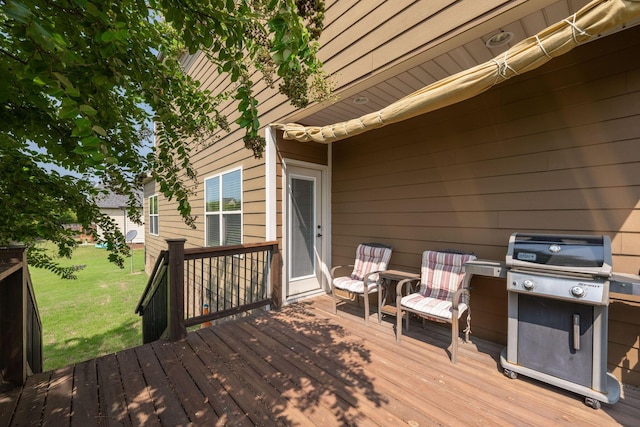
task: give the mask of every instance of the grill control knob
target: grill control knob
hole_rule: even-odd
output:
[[[523,281],[523,285],[524,289],[528,290],[530,291],[534,289],[534,283],[532,280],[526,279],[528,280]]]
[[[571,294],[576,297],[579,298],[584,297],[585,295],[585,289],[579,286],[573,286],[571,289]]]

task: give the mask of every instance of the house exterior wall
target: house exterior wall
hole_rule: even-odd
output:
[[[637,273],[640,266],[640,217],[637,206],[640,199],[640,148],[640,58],[637,54],[640,31],[634,29],[585,45],[531,73],[513,79],[474,99],[404,122],[332,144],[330,162],[327,146],[278,140],[276,237],[282,240],[282,160],[293,159],[332,166],[332,265],[352,263],[355,247],[359,242],[376,240],[394,245],[391,268],[418,269],[422,250],[458,248],[475,252],[481,258],[504,259],[509,235],[515,231],[594,233],[612,236],[615,272]],[[494,13],[507,4],[522,8],[535,2],[516,1],[458,2],[453,1],[403,2],[328,0],[320,55],[328,72],[337,74],[337,88],[345,96],[356,93],[362,81],[388,78],[398,64],[446,37],[476,37],[465,33],[471,18]],[[243,243],[265,241],[266,178],[264,159],[255,159],[242,143],[242,132],[234,130],[194,144],[203,144],[191,158],[198,175],[191,201],[193,214],[198,216],[195,230],[186,226],[178,215],[175,201],[165,201],[154,182],[145,184],[145,223],[148,219],[148,196],[158,194],[160,236],[151,236],[146,225],[147,273],[152,269],[159,251],[167,248],[166,238],[187,238],[187,247],[204,246],[204,179],[240,166],[243,171]],[[610,305],[609,369],[626,383],[640,385],[638,335],[640,303],[619,300]],[[499,342],[506,342],[507,302],[505,281],[477,278],[472,282],[473,335]],[[261,82],[256,88],[264,124],[301,119],[304,124],[304,115]],[[186,70],[212,92],[225,91],[230,83],[217,75],[215,68],[200,53],[183,58]],[[222,107],[232,124],[237,116],[232,105]]]
[[[117,227],[126,235],[126,233],[132,230],[136,230],[137,234],[132,243],[139,244],[143,244],[145,240],[144,224],[139,225],[132,221],[130,217],[126,216],[122,209],[108,208],[101,208],[100,210],[103,214],[107,215],[113,219]],[[100,228],[98,226],[98,233],[101,234]]]
[[[528,7],[526,1],[491,0],[482,2],[459,2],[451,0],[440,0],[427,2],[411,1],[388,2],[380,0],[364,1],[344,0],[326,0],[325,27],[320,40],[321,49],[319,55],[324,62],[325,70],[335,77],[336,91],[357,91],[357,85],[365,79],[383,78],[394,66],[426,49],[443,38],[461,34],[465,37],[476,37],[467,29],[471,24],[491,18],[511,8]],[[195,229],[187,228],[177,214],[177,202],[160,199],[160,239],[153,239],[147,246],[147,255],[153,259],[166,246],[165,239],[179,237],[187,238],[187,246],[204,246],[204,179],[238,166],[243,167],[244,213],[243,239],[245,243],[264,241],[266,233],[265,220],[265,170],[264,159],[255,159],[252,152],[246,149],[242,140],[243,133],[232,124],[238,116],[231,99],[220,107],[221,112],[227,114],[232,127],[231,133],[220,132],[207,140],[192,142],[198,148],[191,159],[198,174],[197,182],[189,184],[195,193],[190,199],[193,214],[198,216]],[[258,81],[254,91],[260,103],[261,120],[263,124],[293,120],[297,113],[286,98],[267,86],[264,81]],[[226,91],[232,83],[218,74],[215,66],[208,61],[202,51],[192,55],[185,55],[182,62],[187,73],[202,83],[203,89],[216,93]],[[290,142],[283,144],[277,161],[287,157],[326,165],[326,148],[310,145],[299,147]],[[555,0],[543,0],[542,4],[550,4]],[[149,189],[145,189],[145,200],[148,196]],[[283,233],[279,230],[277,234],[280,239]]]
[[[474,252],[479,258],[504,260],[510,234],[517,231],[526,232],[584,234],[605,234],[611,237],[615,272],[638,274],[640,264],[640,72],[640,27],[583,46],[537,70],[504,83],[484,94],[451,107],[332,144],[332,192],[333,265],[352,261],[355,246],[362,241],[376,241],[394,245],[390,268],[419,269],[421,252],[427,249],[459,249]],[[617,300],[610,305],[609,369],[626,383],[640,384],[639,344],[640,302]],[[507,329],[507,296],[505,280],[474,278],[472,285],[473,335],[505,344]]]

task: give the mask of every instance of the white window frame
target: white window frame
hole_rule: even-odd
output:
[[[149,235],[159,236],[159,212],[158,195],[154,194],[148,198],[149,206],[149,215],[148,213],[149,221]],[[152,207],[152,199],[155,200],[155,207],[156,212],[154,214]],[[154,234],[153,226],[154,224],[154,217],[155,219],[156,229]]]
[[[222,222],[224,218],[225,214],[230,215],[240,215],[240,244],[244,243],[244,222],[243,207],[244,203],[243,182],[243,167],[239,167],[230,169],[218,174],[210,176],[204,179],[204,221],[205,225],[204,230],[204,246],[209,246],[208,237],[209,230],[208,229],[208,216],[218,215],[220,235],[220,246],[224,246],[225,236],[225,228]],[[222,209],[222,203],[219,204],[220,208],[217,212],[207,212],[207,186],[208,181],[218,178],[218,184],[219,186],[218,193],[221,199],[224,197],[223,192],[223,184],[224,176],[239,171],[240,173],[240,206],[238,210],[224,212]]]

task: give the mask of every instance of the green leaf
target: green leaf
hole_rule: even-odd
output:
[[[58,81],[62,83],[62,85],[66,88],[73,88],[73,84],[71,82],[66,76],[62,74],[57,72],[52,73]]]
[[[81,112],[88,115],[93,116],[97,114],[97,112],[92,106],[84,104],[81,104],[79,108],[80,112]]]
[[[246,128],[252,123],[252,119],[253,118],[249,117],[242,116],[236,120],[236,123],[242,128]]]
[[[95,124],[92,128],[93,131],[102,136],[106,137],[107,135],[107,133],[105,129],[100,126],[96,125]]]
[[[79,111],[77,107],[74,105],[67,105],[62,107],[59,111],[58,116],[62,119],[67,119],[76,117],[79,115]]]
[[[95,161],[96,162],[101,162],[104,160],[105,156],[101,152],[97,151],[96,151],[91,154],[91,159]]]
[[[30,0],[0,0],[0,45],[6,54],[0,88],[0,104],[6,131],[2,134],[0,189],[12,189],[3,200],[3,219],[0,223],[0,245],[7,241],[33,242],[36,237],[51,241],[69,253],[69,238],[54,219],[59,218],[60,209],[72,209],[80,221],[87,224],[100,224],[99,210],[93,202],[96,177],[130,194],[135,187],[133,177],[143,170],[150,170],[165,197],[173,196],[186,225],[194,225],[188,198],[197,176],[191,161],[195,141],[214,141],[219,130],[229,130],[229,122],[235,120],[246,130],[244,141],[255,156],[260,156],[264,143],[257,136],[259,112],[252,91],[253,85],[243,79],[273,68],[272,59],[257,54],[261,48],[275,57],[278,74],[289,79],[291,71],[299,72],[301,64],[313,68],[314,74],[302,76],[316,79],[317,48],[310,44],[305,20],[296,15],[294,0],[214,0],[210,1],[138,0],[105,1],[85,0],[56,1]],[[180,62],[186,51],[203,53],[194,61],[204,61],[206,56],[234,82],[219,93],[211,93],[186,73]],[[152,151],[141,140],[153,133],[146,121],[150,115],[157,120],[156,145]],[[74,177],[51,172],[57,167],[72,171]],[[258,28],[265,42],[249,35],[251,28]],[[289,89],[281,89],[290,99],[304,95]],[[229,100],[239,104],[239,112],[225,108]],[[111,248],[117,250],[117,238],[106,236]],[[324,2],[306,2],[308,6]]]
[[[86,137],[81,140],[82,141],[83,147],[90,148],[94,149],[99,147],[100,146],[101,140],[97,137],[93,135]]]
[[[64,90],[64,92],[65,94],[71,97],[72,97],[76,98],[80,96],[80,93],[78,89],[73,87],[69,87]]]
[[[75,127],[72,131],[72,136],[77,137],[83,137],[88,136],[92,134],[90,128],[79,127]]]
[[[72,131],[72,136],[77,137],[86,137],[92,135],[91,127],[91,122],[87,119],[83,117],[74,120],[76,126]]]
[[[102,41],[107,42],[120,41],[127,40],[129,37],[129,33],[127,30],[121,29],[123,30],[109,30],[104,32],[101,36]]]

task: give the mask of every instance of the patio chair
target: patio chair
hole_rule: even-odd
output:
[[[368,323],[369,313],[369,295],[378,292],[378,272],[386,270],[392,253],[392,247],[386,245],[375,243],[360,244],[357,248],[355,263],[351,265],[345,265],[333,267],[331,271],[331,284],[334,308],[334,313],[337,314],[337,299],[350,300],[353,295],[359,304],[358,298],[362,296],[364,300],[365,312],[365,323]],[[350,275],[336,277],[336,272],[341,269],[345,269],[352,268]],[[336,290],[347,291],[348,297],[343,297],[337,294]]]
[[[452,363],[457,363],[457,351],[459,335],[459,319],[463,313],[467,311],[467,324],[465,330],[465,341],[469,340],[470,326],[470,301],[469,282],[471,276],[464,273],[464,263],[477,258],[473,255],[454,251],[425,251],[422,256],[421,279],[407,279],[398,283],[396,304],[397,312],[396,338],[398,343],[401,342],[403,314],[406,314],[406,328],[408,332],[410,312],[426,320],[449,323],[452,325],[451,358]],[[416,293],[412,291],[414,284],[420,284]]]

